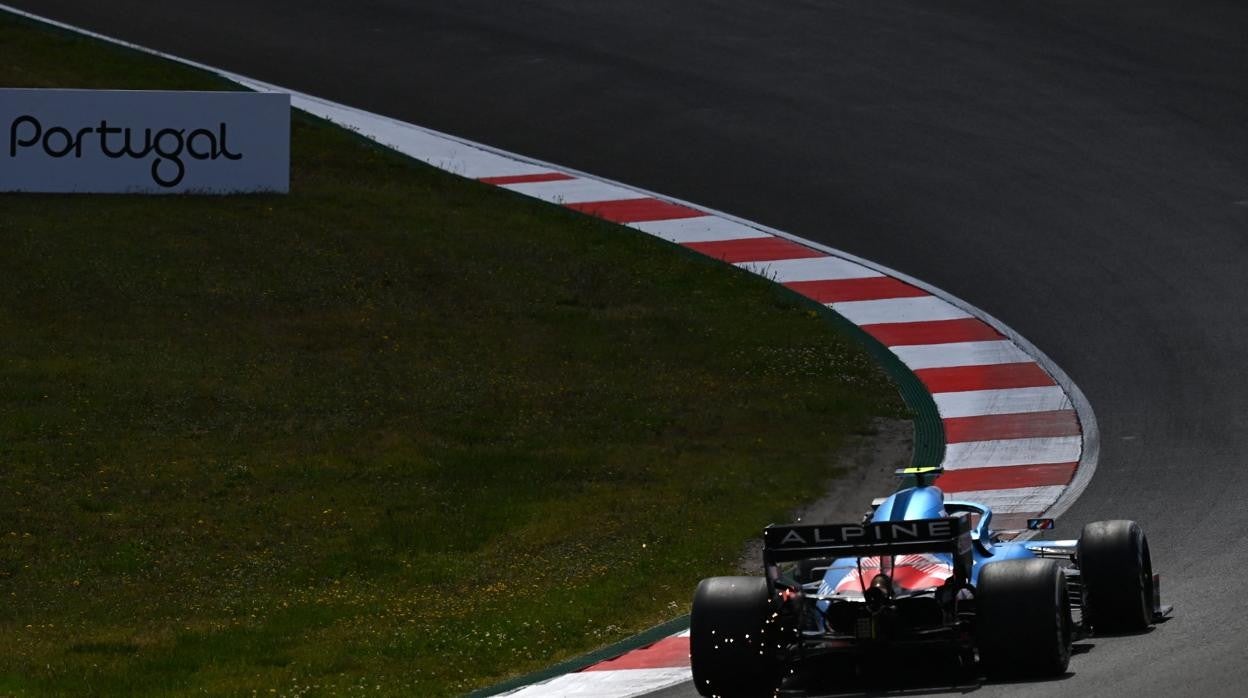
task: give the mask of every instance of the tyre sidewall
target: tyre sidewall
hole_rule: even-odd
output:
[[[1153,603],[1151,557],[1146,538],[1140,526],[1132,520],[1113,520],[1088,523],[1084,527],[1078,543],[1077,555],[1084,592],[1085,618],[1097,633],[1125,633],[1142,631],[1151,624]]]
[[[761,577],[716,577],[703,580],[695,592],[691,616],[690,649],[694,685],[700,694],[743,698],[773,694],[779,684],[780,674],[776,650],[778,628],[774,621],[766,580]]]
[[[980,572],[976,595],[976,637],[982,667],[990,676],[1001,678],[1062,675],[1068,668],[1072,635],[1069,595],[1064,574],[1055,560],[1029,559],[989,563]]]

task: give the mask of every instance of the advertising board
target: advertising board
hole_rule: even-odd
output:
[[[221,194],[247,192],[285,192],[289,191],[290,97],[284,94],[238,92],[112,91],[93,90],[0,89],[0,192],[169,194],[173,193]]]

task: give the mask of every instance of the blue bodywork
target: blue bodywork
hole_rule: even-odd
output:
[[[919,486],[899,490],[879,503],[869,519],[872,523],[941,518],[960,512],[966,512],[972,515],[973,566],[970,582],[976,585],[982,565],[997,561],[1037,557],[1026,542],[994,542],[991,526],[992,512],[987,506],[969,501],[946,500],[943,492],[936,486]],[[834,594],[836,589],[849,575],[859,580],[860,558],[839,558],[830,565],[819,588],[820,595]],[[949,554],[932,554],[932,558],[943,561],[951,570],[953,562]],[[1045,542],[1044,547],[1073,547],[1073,541]],[[856,595],[861,592],[860,587],[848,593]]]

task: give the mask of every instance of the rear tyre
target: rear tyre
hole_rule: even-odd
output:
[[[761,577],[715,577],[702,580],[695,592],[691,615],[690,651],[694,685],[700,695],[727,698],[754,698],[774,695],[781,680],[780,666],[776,656],[777,633],[765,579]]]
[[[1128,520],[1092,522],[1084,526],[1077,546],[1077,557],[1084,589],[1084,619],[1099,633],[1125,633],[1142,631],[1151,624],[1153,616],[1153,591],[1151,558],[1146,537],[1138,524]]]
[[[1007,678],[1062,675],[1068,667],[1072,640],[1070,602],[1064,575],[1056,561],[1046,559],[1005,560],[987,564],[980,570],[975,598],[977,642],[982,670],[992,678]]]

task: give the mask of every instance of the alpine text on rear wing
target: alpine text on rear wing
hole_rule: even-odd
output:
[[[779,563],[805,559],[835,557],[858,557],[933,552],[941,552],[953,555],[955,559],[969,557],[971,545],[970,517],[961,512],[947,518],[856,524],[790,525],[770,525],[764,531],[764,565],[771,566]]]

